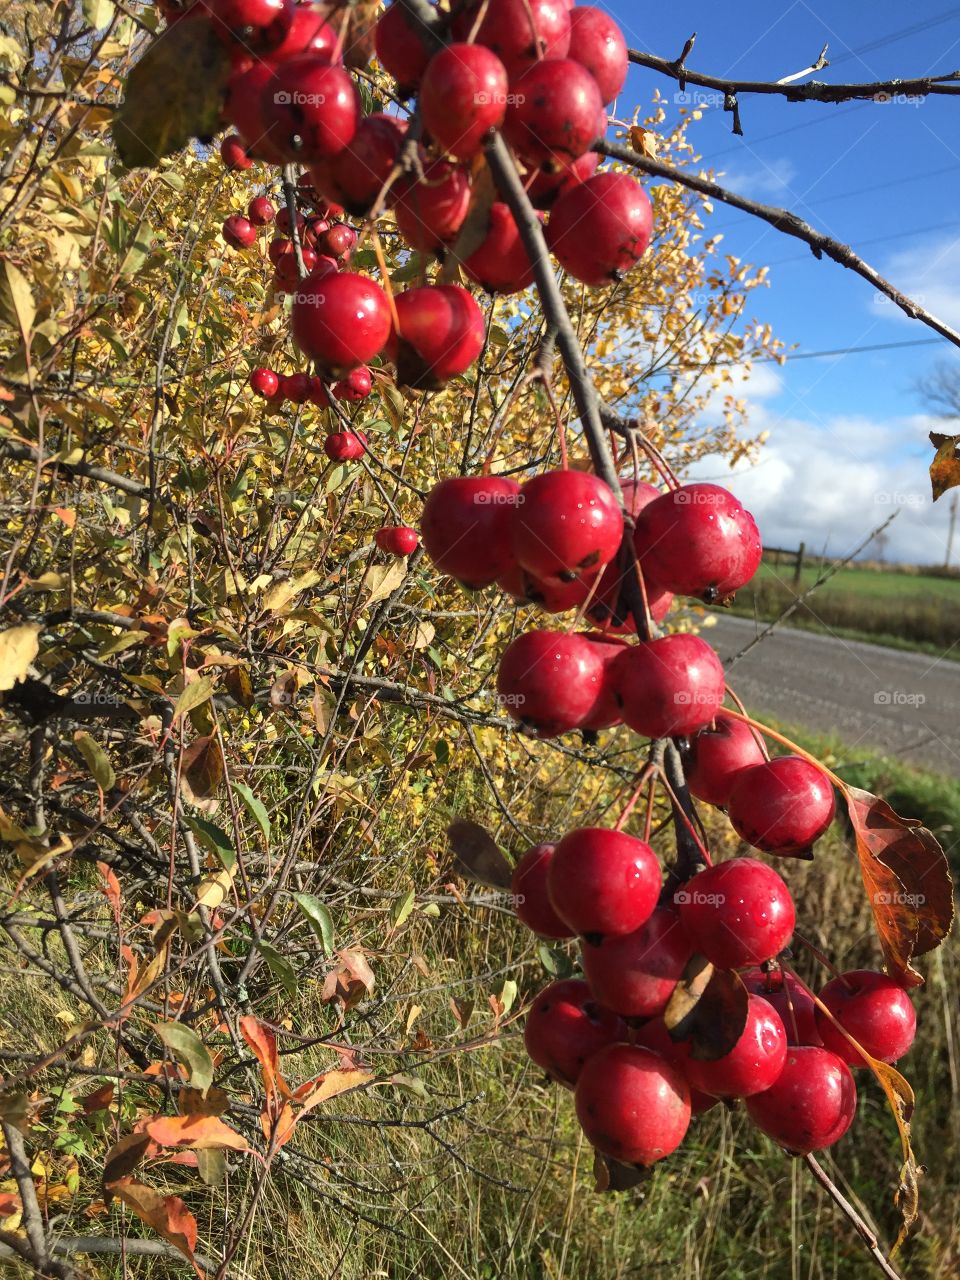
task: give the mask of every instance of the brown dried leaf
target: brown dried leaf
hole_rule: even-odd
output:
[[[154,1189],[126,1177],[108,1184],[107,1191],[118,1198],[159,1235],[175,1247],[193,1264],[198,1276],[203,1277],[203,1273],[194,1260],[198,1231],[196,1220],[178,1196],[164,1196]]]
[[[664,1022],[673,1040],[689,1042],[691,1057],[703,1061],[713,1061],[728,1054],[743,1032],[746,1022],[748,1002],[748,992],[739,977],[731,971],[717,970],[702,956],[694,955],[688,963],[664,1011]]]
[[[131,1173],[144,1157],[151,1144],[151,1137],[146,1132],[135,1132],[121,1137],[107,1152],[102,1180],[105,1185],[115,1182]]]
[[[224,776],[224,762],[220,746],[215,736],[210,735],[199,738],[184,752],[181,779],[188,799],[192,802],[208,800],[216,796]]]
[[[456,869],[465,878],[474,880],[493,889],[508,890],[511,884],[512,868],[507,860],[485,828],[469,820],[458,819],[448,826],[446,834],[453,853]]]
[[[622,1163],[595,1150],[593,1169],[596,1192],[617,1192],[631,1189],[652,1176],[652,1169]]]
[[[931,431],[929,437],[937,452],[929,468],[934,502],[950,489],[960,485],[960,436],[946,436]]]
[[[906,986],[922,985],[922,976],[912,967],[911,960],[938,947],[951,930],[954,913],[953,887],[946,856],[933,834],[917,820],[900,818],[883,799],[854,787],[843,788],[854,831],[862,878],[873,914],[888,973]]]

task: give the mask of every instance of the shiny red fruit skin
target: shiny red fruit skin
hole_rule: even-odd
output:
[[[617,97],[624,85],[628,68],[627,47],[621,29],[613,17],[603,10],[592,6],[577,6],[570,10],[571,36],[569,56],[583,65],[590,71],[597,83],[603,103],[608,105]]]
[[[725,808],[738,773],[744,769],[765,762],[765,757],[758,737],[748,725],[721,710],[717,714],[715,722],[699,731],[691,741],[689,753],[685,761],[686,780],[691,794],[705,803],[721,808]]]
[[[425,128],[436,145],[449,155],[461,161],[469,160],[478,153],[487,134],[502,123],[506,110],[508,87],[507,71],[496,54],[481,44],[454,43],[434,54],[423,75],[419,92],[419,106]]]
[[[540,58],[563,58],[568,51],[570,40],[570,24],[569,9],[564,0],[490,0],[475,38],[477,43],[493,51],[502,62],[511,81]],[[466,40],[471,33],[480,9],[479,0],[459,6],[452,28],[455,39]]]
[[[571,59],[545,59],[533,65],[511,85],[511,101],[505,116],[503,133],[524,162],[550,169],[561,169],[587,152],[598,136],[598,121],[603,109],[596,83],[586,69]]]
[[[452,378],[465,372],[479,356],[485,337],[485,320],[482,312],[470,293],[459,285],[429,285],[401,291],[394,298],[397,328],[393,329],[387,343],[388,358],[396,364],[398,385],[433,390],[442,388]]]
[[[549,900],[547,888],[547,876],[555,846],[551,844],[542,844],[533,847],[526,852],[514,868],[511,881],[511,890],[518,919],[538,936],[554,940],[572,938],[574,934],[557,915]]]
[[[603,672],[599,693],[590,713],[580,726],[583,730],[595,732],[615,726],[621,722],[620,710],[611,676],[612,664],[624,646],[624,642],[617,638],[596,632],[587,634],[586,638],[593,646],[603,665]],[[585,590],[589,590],[589,583],[578,584]]]
[[[643,187],[628,174],[605,171],[565,190],[553,205],[547,229],[548,245],[562,267],[575,279],[590,286],[602,286],[620,280],[646,252],[652,233],[652,207]]]
[[[831,783],[822,771],[801,757],[789,754],[740,772],[730,791],[727,808],[731,824],[743,840],[762,851],[781,855],[804,855],[829,826],[835,813],[835,799]]]
[[[406,13],[402,4],[395,0],[378,20],[375,32],[375,45],[376,55],[380,63],[397,82],[400,97],[407,97],[417,89],[430,58],[430,54],[415,25]]]
[[[254,161],[247,154],[243,139],[237,134],[230,134],[223,139],[220,145],[220,155],[225,167],[229,170],[237,171],[249,169]]]
[[[498,201],[492,204],[489,213],[488,229],[484,239],[463,264],[467,275],[490,293],[511,294],[526,289],[534,280],[534,271],[513,216],[506,204]]]
[[[661,871],[654,852],[645,842],[622,832],[596,827],[575,829],[562,838],[555,851],[548,874],[548,891],[552,905],[562,920],[576,933],[593,943],[609,935],[631,934],[648,921],[656,906],[661,886]]]
[[[701,1061],[689,1056],[686,1065],[686,1072],[691,1085],[703,1092],[719,1097],[747,1097],[764,1091],[774,1085],[783,1069],[787,1054],[786,1033],[779,1015],[765,1000],[751,994],[748,998],[747,1020],[743,1033],[728,1054],[713,1061]]]
[[[622,1162],[647,1166],[671,1154],[681,1143],[688,1129],[691,1114],[690,1091],[684,1076],[665,1059],[647,1049],[626,1044],[616,1044],[600,1051],[591,1057],[581,1071],[575,1093],[576,1115],[586,1137],[597,1151]]]
[[[294,0],[204,0],[204,6],[218,36],[227,43],[254,52],[266,52],[279,46],[290,28],[294,11]]]
[[[249,384],[254,393],[263,399],[269,401],[276,399],[279,393],[280,379],[274,371],[264,367],[259,367],[252,371],[249,378]]]
[[[351,213],[361,218],[368,214],[396,163],[407,129],[406,121],[381,113],[374,113],[362,118],[353,137],[347,146],[328,161],[314,163],[310,171],[316,187],[326,195],[331,195]],[[386,207],[392,206],[396,198],[395,184],[386,195]]]
[[[550,472],[534,477],[523,486],[521,503],[516,508],[512,533],[516,561],[533,576],[544,581],[567,582],[584,573],[600,569],[617,555],[623,535],[623,515],[611,489],[597,476],[584,472],[568,470]]]
[[[311,377],[306,373],[297,373],[292,375],[282,376],[280,380],[280,393],[283,399],[295,404],[304,404],[310,399]]]
[[[338,461],[353,461],[363,457],[366,451],[365,446],[365,437],[362,432],[341,431],[327,435],[324,442],[324,451],[331,460]]]
[[[749,1097],[746,1102],[746,1110],[757,1127],[789,1152],[801,1155],[824,1149],[834,1144],[850,1127],[857,1110],[857,1092],[853,1076],[843,1059],[826,1049],[814,1046],[794,1046],[789,1049],[784,1067],[778,1079],[769,1089]]]
[[[415,529],[405,526],[385,527],[378,530],[375,536],[376,545],[381,550],[393,556],[404,557],[413,553],[419,545],[419,538]]]
[[[284,204],[276,214],[275,224],[278,235],[284,237],[292,237],[292,227],[289,208]],[[306,220],[303,215],[298,212],[296,216],[296,226],[298,234],[302,240],[306,231]]]
[[[465,219],[470,204],[471,184],[467,169],[444,160],[437,160],[425,165],[423,180],[413,176],[396,182],[395,216],[399,230],[407,246],[422,252],[437,252],[455,239]]]
[[[822,1040],[816,1020],[816,1007],[813,998],[793,975],[783,970],[777,969],[767,972],[758,967],[741,972],[740,977],[749,991],[767,1000],[777,1011],[783,1022],[789,1045],[822,1046]]]
[[[504,711],[540,738],[552,738],[580,726],[593,710],[602,686],[603,664],[594,647],[582,636],[544,630],[533,630],[516,637],[501,655],[497,679],[498,701]]]
[[[339,399],[354,402],[362,401],[368,397],[372,389],[372,375],[365,365],[351,371],[345,380],[338,382],[334,388],[334,394]]]
[[[427,554],[439,571],[457,579],[469,588],[478,589],[491,584],[513,564],[510,540],[511,515],[520,491],[520,485],[509,476],[450,477],[436,484],[428,495],[420,522],[421,534]]]
[[[323,233],[317,236],[316,245],[318,252],[338,260],[349,257],[358,239],[357,235],[353,228],[343,223],[336,223],[331,226]]]
[[[251,199],[247,213],[248,220],[255,226],[266,226],[275,219],[276,211],[270,200],[262,196]]]
[[[618,657],[612,676],[621,704],[623,721],[638,734],[651,738],[690,735],[711,722],[721,707],[724,696],[724,673],[722,664],[713,649],[699,637],[687,634],[672,634],[657,639],[630,646]]]
[[[795,925],[794,904],[787,885],[774,869],[755,859],[738,857],[702,870],[674,893],[674,900],[685,929],[696,950],[719,968],[730,969],[760,964],[777,956],[788,943]]]
[[[595,575],[587,575],[567,583],[545,582],[535,578],[515,563],[505,574],[498,578],[497,585],[519,602],[533,604],[548,614],[560,614],[580,607],[590,594]]]
[[[869,1055],[886,1063],[894,1063],[909,1051],[915,1037],[916,1016],[913,1004],[906,990],[883,973],[869,970],[854,970],[842,974],[828,982],[819,993],[819,998],[841,1024]],[[816,1022],[823,1044],[851,1067],[865,1067],[865,1060],[821,1010],[816,1008]]]
[[[589,179],[596,171],[601,158],[597,152],[589,151],[569,164],[561,168],[556,173],[537,169],[532,180],[525,178],[524,182],[529,198],[537,210],[549,210],[564,191]]]
[[[673,1065],[679,1073],[683,1075],[689,1085],[686,1069],[686,1063],[689,1056],[689,1047],[686,1042],[673,1040],[664,1023],[662,1015],[650,1019],[633,1032],[632,1039],[636,1045],[649,1049],[658,1054]],[[702,1114],[718,1104],[719,1099],[690,1086],[691,1112],[693,1116]]]
[[[281,44],[269,52],[268,61],[277,65],[304,54],[322,58],[332,64],[337,43],[337,33],[333,26],[327,22],[322,7],[299,2],[294,9],[290,26]]]
[[[233,247],[239,249],[247,248],[255,243],[257,235],[256,227],[245,217],[239,214],[231,214],[224,222],[222,228],[222,235],[224,240]]]
[[[276,278],[286,291],[294,291],[300,283],[299,266],[292,240],[283,243],[289,247],[278,255],[275,264],[275,272]],[[305,270],[309,273],[313,273],[318,263],[318,255],[309,245],[302,245],[301,250],[301,257]]]
[[[626,1017],[653,1017],[663,1010],[693,951],[677,912],[669,907],[656,907],[647,921],[634,932],[624,935],[607,935],[599,945],[584,944],[582,952],[584,974],[596,998],[605,1006]]]
[[[323,381],[319,376],[311,376],[310,381],[310,387],[308,395],[308,401],[312,404],[322,409],[330,408],[330,398]]]
[[[536,996],[528,1012],[524,1030],[524,1040],[528,1056],[554,1080],[570,1089],[574,1087],[584,1066],[597,1052],[623,1039],[626,1034],[626,1026],[618,1016],[600,1007],[594,998],[587,983],[576,978],[551,983]]]
[[[373,359],[383,349],[390,332],[390,311],[385,293],[377,283],[367,277],[352,272],[340,272],[335,274],[309,276],[301,282],[294,297],[291,315],[292,335],[298,347],[328,372],[340,376]]]
[[[697,483],[682,486],[649,505],[638,518],[634,542],[646,578],[678,594],[701,598],[710,603],[728,598],[750,580],[759,565],[762,549],[755,522],[730,491],[713,484]]]
[[[234,126],[244,142],[248,156],[274,164],[283,164],[284,157],[271,140],[267,132],[267,124],[262,107],[264,92],[274,75],[274,66],[264,61],[257,61],[249,68],[235,71],[229,78],[223,112],[224,118]]]
[[[262,91],[261,108],[271,146],[287,160],[308,162],[336,155],[352,141],[360,118],[359,97],[351,77],[343,68],[331,65],[322,57],[303,55],[281,65]]]

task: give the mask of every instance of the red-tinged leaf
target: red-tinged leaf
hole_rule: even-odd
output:
[[[121,913],[121,894],[119,881],[111,868],[103,862],[97,862],[97,868],[104,882],[104,886],[101,891],[110,903],[115,923],[119,925]]]
[[[905,819],[896,814],[884,800],[852,786],[843,788],[854,833],[862,878],[871,907],[889,975],[907,986],[922,985],[923,978],[912,966],[912,960],[938,947],[950,932],[954,914],[953,888],[946,856],[933,834],[917,820]]]
[[[264,1136],[268,1143],[272,1142],[274,1151],[279,1150],[292,1138],[297,1120],[289,1103],[284,1103],[274,1125],[267,1117],[262,1117],[262,1126],[264,1130]]]
[[[347,1010],[352,1008],[372,990],[375,984],[374,974],[362,952],[353,948],[337,952],[339,966],[328,973],[325,980],[321,995],[323,1001],[341,1000]]]
[[[161,1117],[146,1123],[145,1129],[151,1138],[161,1146],[185,1146],[195,1149],[219,1148],[245,1151],[249,1148],[245,1138],[216,1117],[203,1115]]]
[[[21,1211],[22,1207],[19,1196],[11,1192],[0,1192],[0,1219],[6,1218]]]
[[[929,468],[931,481],[933,498],[935,502],[944,493],[960,484],[960,436],[946,436],[939,433],[930,433],[929,437],[937,452]]]
[[[198,1167],[198,1151],[187,1150],[179,1152],[164,1158],[163,1163],[184,1166],[194,1168]]]
[[[115,1094],[115,1084],[108,1083],[80,1099],[83,1113],[89,1115],[107,1109],[112,1104]]]
[[[372,1072],[358,1069],[352,1070],[335,1070],[328,1072],[317,1081],[313,1090],[305,1098],[297,1119],[302,1117],[317,1106],[344,1092],[357,1088],[373,1079]]]
[[[265,1089],[269,1098],[273,1099],[279,1094],[285,1097],[289,1096],[289,1090],[279,1071],[278,1049],[275,1035],[266,1025],[251,1015],[247,1015],[240,1019],[239,1028],[243,1037],[260,1063]]]
[[[189,1260],[200,1278],[204,1274],[194,1260],[198,1231],[196,1220],[178,1196],[164,1196],[155,1189],[128,1178],[123,1178],[108,1185],[106,1190],[119,1199],[159,1235],[170,1243]]]
[[[505,890],[510,889],[512,874],[511,866],[490,835],[480,824],[467,820],[456,820],[447,827],[447,838],[454,855],[455,865],[459,874],[494,889]]]

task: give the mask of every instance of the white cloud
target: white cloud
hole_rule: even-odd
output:
[[[797,167],[788,159],[784,157],[770,162],[759,160],[756,167],[749,169],[724,171],[721,180],[724,186],[738,194],[765,201],[782,201],[788,194],[797,199],[802,198],[792,191],[792,184],[798,173]]]
[[[897,251],[885,260],[881,273],[895,286],[898,291],[953,327],[960,327],[960,235],[944,235],[933,239],[929,238]],[[892,300],[875,292],[870,305],[871,312],[879,317],[907,321],[911,319]]]

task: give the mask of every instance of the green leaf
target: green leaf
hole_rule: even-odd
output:
[[[268,845],[270,840],[270,820],[264,805],[246,784],[238,782],[233,782],[233,791],[239,796],[247,810],[259,826]]]
[[[297,995],[297,975],[291,964],[279,951],[270,944],[260,941],[257,946],[271,973],[283,987],[287,995],[293,998]]]
[[[213,690],[214,682],[212,677],[205,676],[188,684],[178,698],[173,715],[173,723],[175,723],[185,715],[208,700]]]
[[[573,972],[573,966],[569,957],[564,951],[541,944],[538,948],[538,954],[545,971],[555,977],[561,979],[569,977]]]
[[[21,271],[10,260],[4,259],[0,268],[0,321],[12,328],[18,329],[24,342],[33,326],[36,310],[30,284]]]
[[[83,0],[82,7],[83,16],[88,24],[95,30],[100,30],[108,25],[114,16],[115,7],[112,0]]]
[[[225,831],[216,824],[198,816],[187,817],[187,822],[203,845],[217,857],[226,870],[232,871],[236,863],[236,854],[231,840]]]
[[[217,36],[212,23],[187,21],[172,24],[151,44],[127,77],[123,102],[113,118],[113,138],[122,163],[129,167],[156,167],[162,157],[181,150],[192,138],[211,139],[217,132],[226,83],[231,67],[229,55]]]
[[[205,1095],[212,1083],[214,1070],[212,1058],[200,1039],[192,1029],[179,1022],[168,1022],[158,1024],[155,1029],[158,1036],[168,1048],[182,1061],[189,1071],[191,1084]]]
[[[391,913],[391,925],[394,930],[398,930],[408,918],[413,910],[415,903],[415,890],[411,889],[395,906]]]
[[[219,1186],[223,1184],[226,1172],[226,1166],[225,1151],[215,1148],[197,1150],[197,1165],[200,1178],[206,1186]]]
[[[502,1007],[502,1016],[506,1017],[515,1002],[518,992],[518,986],[516,981],[508,979],[504,983],[499,996],[499,1000]]]
[[[334,930],[332,918],[328,909],[319,899],[309,893],[296,893],[292,895],[306,917],[321,944],[325,954],[329,956],[333,954],[334,944]]]
[[[105,750],[86,731],[78,731],[74,736],[74,741],[96,782],[103,791],[109,791],[115,786],[116,780],[115,771]]]

